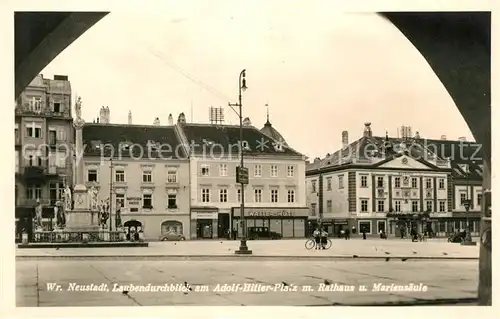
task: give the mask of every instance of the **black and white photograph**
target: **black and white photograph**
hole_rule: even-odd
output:
[[[434,10],[345,9],[334,1],[192,1],[138,3],[72,10],[53,6],[49,11],[25,7],[10,12],[11,64],[6,102],[13,114],[4,117],[1,129],[8,141],[14,133],[14,157],[5,164],[4,198],[15,207],[4,212],[4,246],[12,247],[12,271],[1,276],[10,277],[12,306],[20,313],[39,306],[43,314],[58,310],[73,317],[80,314],[71,308],[160,306],[175,307],[290,306],[313,318],[317,307],[333,307],[331,314],[341,307],[418,307],[492,306],[492,172],[492,8],[492,2],[478,0],[473,10],[443,5]]]

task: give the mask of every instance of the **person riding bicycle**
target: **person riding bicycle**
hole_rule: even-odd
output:
[[[320,232],[321,240],[321,248],[324,249],[325,249],[325,247],[327,243],[328,232],[327,232],[322,228]]]
[[[319,249],[320,245],[320,237],[321,233],[319,229],[320,228],[316,228],[313,233],[313,236],[315,240],[316,246],[315,244],[315,249]]]

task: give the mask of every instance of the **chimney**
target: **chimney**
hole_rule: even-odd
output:
[[[367,122],[363,125],[365,125],[364,133],[363,136],[366,137],[372,137],[371,124],[370,122]]]
[[[317,157],[314,159],[314,163],[316,163],[320,161],[322,160],[318,157]]]
[[[447,140],[446,135],[441,135],[441,140]]]
[[[154,120],[153,125],[158,126],[160,125],[160,121],[158,117],[157,116]]]
[[[173,125],[173,117],[171,113],[170,113],[168,117],[168,125]]]
[[[100,120],[98,116],[97,119],[96,123],[99,123]]]
[[[131,110],[129,110],[128,117],[128,125],[132,125],[132,114]]]
[[[184,114],[183,112],[179,114],[178,120],[178,124],[184,124],[186,123],[186,119]]]
[[[415,135],[415,139],[420,139],[420,136],[418,130]]]
[[[348,137],[348,131],[342,131],[342,148],[345,149],[347,148],[349,144]]]
[[[458,140],[461,141],[466,142],[466,137],[464,136],[460,137],[458,137]]]
[[[243,123],[242,121],[243,126],[251,126],[251,122],[249,118],[250,117],[246,117],[243,121]]]

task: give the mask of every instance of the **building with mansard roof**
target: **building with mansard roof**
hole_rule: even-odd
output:
[[[96,187],[99,192],[99,199],[107,202],[111,197],[112,227],[115,228],[115,219],[116,209],[120,210],[122,224],[127,232],[133,228],[143,231],[146,240],[157,240],[168,234],[174,234],[187,239],[191,237],[190,231],[189,160],[174,125],[161,126],[157,117],[153,125],[133,125],[130,112],[128,124],[110,124],[110,111],[108,107],[101,109],[97,123],[86,123],[83,129],[83,145],[85,146],[83,158],[87,187]]]
[[[332,234],[338,234],[342,228],[365,229],[368,234],[376,234],[381,229],[392,235],[399,235],[406,225],[416,225],[420,231],[430,228],[439,235],[444,235],[467,227],[467,220],[473,234],[477,235],[479,231],[479,223],[482,200],[482,164],[481,145],[461,139],[452,141],[443,136],[441,140],[421,138],[418,133],[413,136],[403,135],[401,137],[373,136],[370,123],[366,123],[363,134],[359,139],[349,142],[347,132],[342,132],[342,147],[332,154],[328,154],[322,159],[316,158],[312,163],[308,163],[306,171],[308,205],[311,210],[311,221],[321,220],[327,226]],[[470,207],[467,213],[464,203],[470,199]]]
[[[244,165],[249,169],[249,184],[245,186],[244,195],[245,208],[244,213],[249,235],[258,232],[267,236],[271,233],[278,234],[284,238],[303,237],[308,233],[307,222],[309,211],[306,205],[305,180],[305,156],[284,144],[263,133],[252,125],[250,119],[244,119],[243,140],[241,144],[244,154]],[[233,125],[186,123],[185,118],[180,118],[177,125],[179,135],[185,138],[183,144],[188,146],[185,151],[190,154],[191,188],[191,231],[198,238],[228,237],[228,232],[236,232],[237,237],[242,235],[240,203],[242,199],[241,186],[236,183],[236,169],[240,164],[240,127]]]

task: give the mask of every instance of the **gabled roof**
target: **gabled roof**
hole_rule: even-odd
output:
[[[176,134],[174,126],[157,126],[137,125],[90,123],[83,126],[83,142],[85,147],[84,156],[102,156],[102,151],[107,158],[111,153],[111,145],[114,152],[114,157],[121,155],[124,159],[132,156],[136,159],[161,158],[164,159],[186,159],[187,157]]]
[[[353,142],[344,149],[340,149],[334,153],[307,165],[306,171],[311,172],[319,170],[330,170],[341,167],[350,168],[353,164],[352,158],[356,158],[356,166],[375,167],[383,163],[391,160],[398,156],[397,150],[401,148],[400,145],[404,144],[406,150],[405,154],[423,163],[428,166],[438,168],[426,159],[431,159],[443,162],[450,161],[453,176],[458,179],[467,177],[472,180],[482,180],[482,158],[481,145],[473,142],[415,138],[407,139],[372,136],[364,136]],[[470,172],[467,175],[463,167],[466,163]],[[380,157],[380,161],[373,162],[373,157]],[[386,148],[386,146],[391,146],[391,148]],[[385,152],[384,156],[380,155]]]
[[[228,154],[237,155],[239,151],[240,131],[239,126],[233,125],[222,125],[186,123],[180,124],[189,145],[194,145],[193,150],[196,155],[204,154]],[[302,156],[302,154],[283,144],[276,141],[252,126],[243,126],[243,145],[246,142],[247,147],[244,153],[252,156],[261,155]]]

